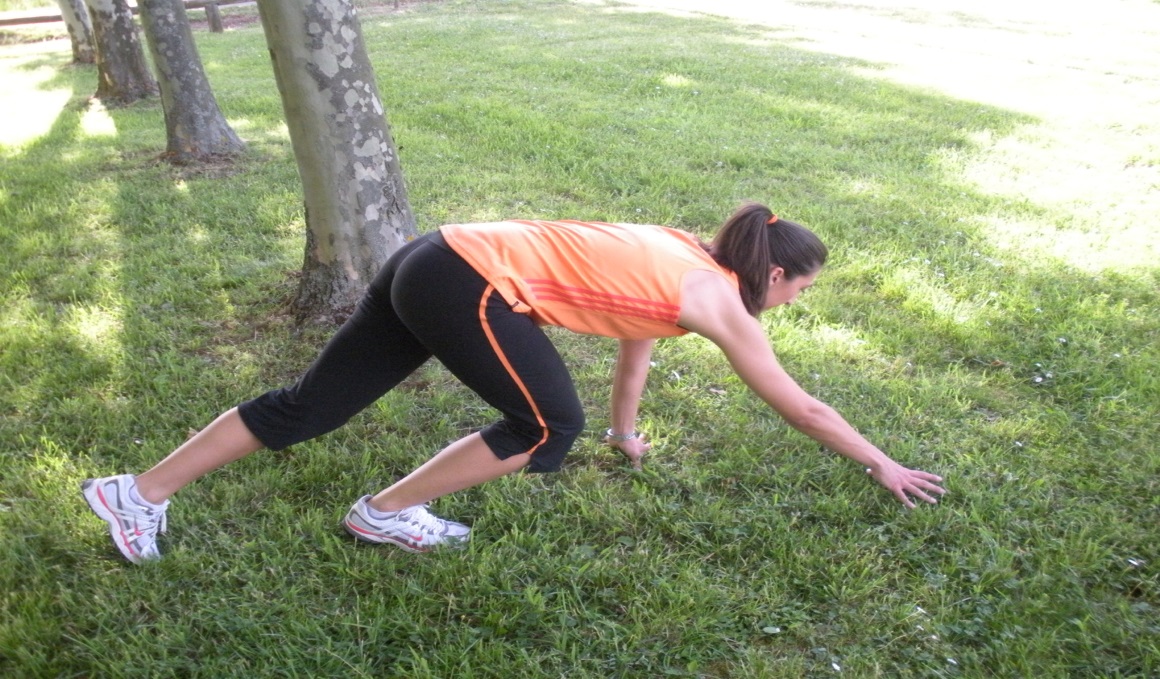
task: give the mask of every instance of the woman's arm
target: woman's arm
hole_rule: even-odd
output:
[[[641,396],[646,382],[654,340],[620,340],[619,352],[612,387],[611,418],[611,430],[614,435],[627,435],[636,432],[635,425]],[[651,446],[638,437],[624,440],[613,438],[606,438],[606,443],[621,450],[636,468],[640,468],[642,456]]]
[[[909,508],[915,506],[907,494],[931,503],[937,502],[931,494],[941,495],[945,490],[937,485],[942,479],[935,475],[902,467],[863,437],[833,409],[806,393],[780,366],[758,321],[746,312],[735,290],[723,277],[709,272],[694,271],[687,275],[683,290],[680,324],[687,329],[706,337],[722,349],[734,370],[748,386],[792,426],[832,450],[863,465],[872,476]]]

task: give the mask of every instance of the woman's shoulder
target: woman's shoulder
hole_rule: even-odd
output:
[[[719,270],[695,269],[684,273],[681,284],[680,319],[679,324],[685,329],[704,335],[708,335],[725,320],[748,315],[739,295],[736,278],[731,273]]]

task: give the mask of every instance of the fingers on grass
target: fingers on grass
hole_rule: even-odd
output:
[[[946,489],[930,481],[920,481],[917,485],[924,489],[941,495],[946,493]]]

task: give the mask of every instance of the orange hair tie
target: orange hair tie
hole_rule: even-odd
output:
[[[773,213],[767,222],[767,225],[772,225],[776,223],[779,219],[778,215],[774,214]]]

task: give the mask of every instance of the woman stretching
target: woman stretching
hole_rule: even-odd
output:
[[[689,233],[663,227],[566,221],[521,221],[449,225],[412,241],[389,259],[354,312],[295,385],[272,391],[227,411],[146,473],[85,480],[82,493],[96,514],[109,524],[111,536],[124,557],[135,563],[160,557],[156,542],[172,494],[210,471],[263,448],[279,450],[336,429],[402,381],[432,356],[500,413],[503,419],[448,446],[394,485],[356,502],[341,523],[356,538],[418,552],[442,545],[463,545],[470,528],[432,515],[424,503],[519,470],[555,472],[584,426],[584,414],[567,368],[540,326],[551,325],[621,340],[612,391],[611,424],[604,440],[622,451],[636,467],[648,448],[634,427],[654,339],[694,332],[717,344],[742,380],[793,427],[859,464],[907,507],[914,508],[912,497],[932,503],[944,492],[939,476],[902,467],[861,436],[837,412],[804,392],[780,366],[756,317],[762,311],[791,302],[816,279],[828,252],[815,234],[757,204],[747,204],[729,218],[708,246]]]

